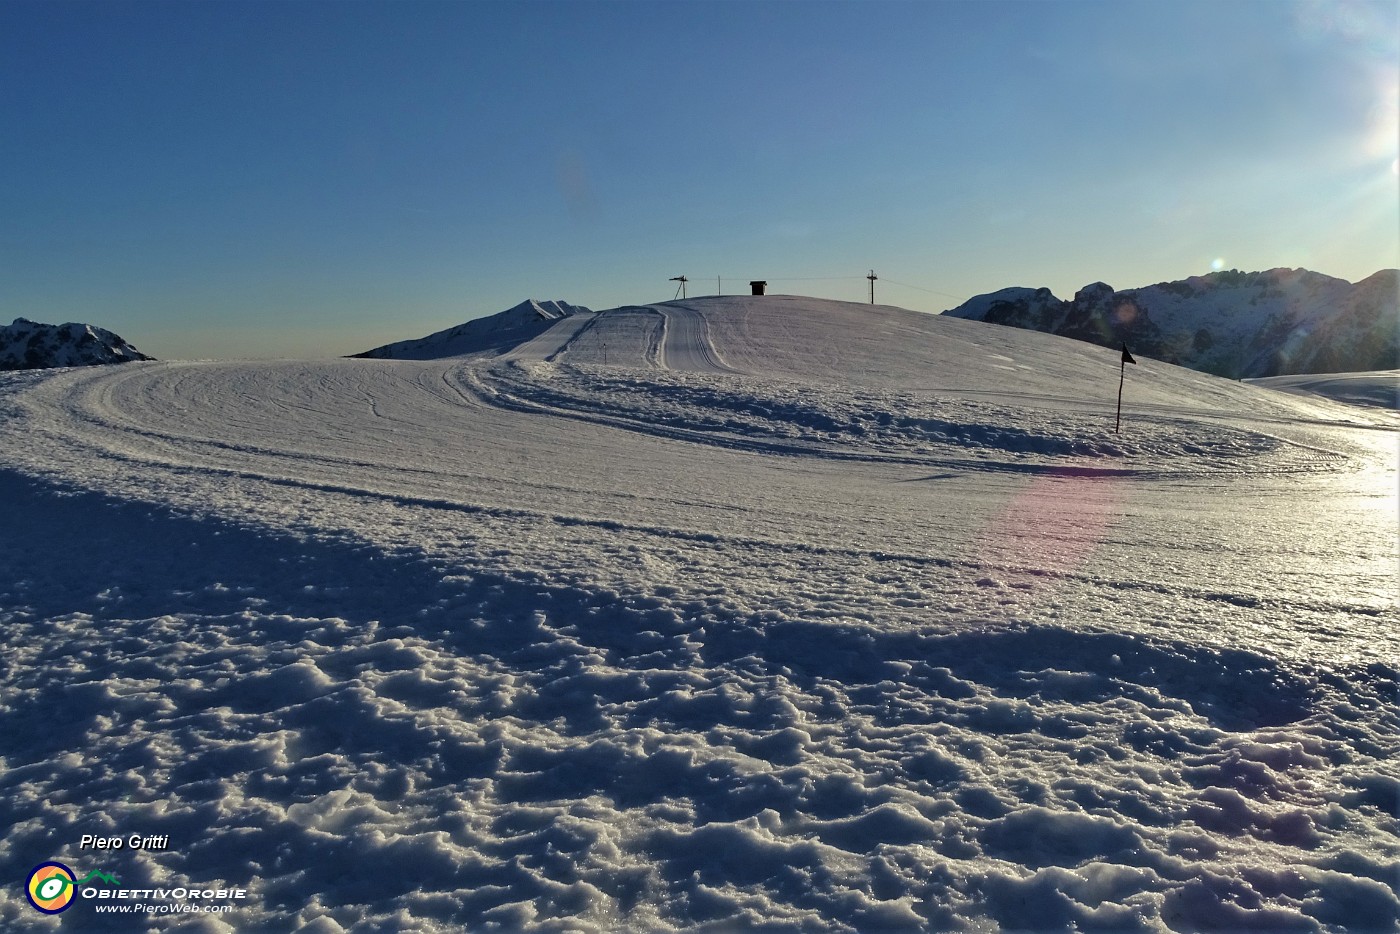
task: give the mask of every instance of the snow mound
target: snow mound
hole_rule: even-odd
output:
[[[649,434],[738,449],[826,458],[874,460],[896,463],[957,463],[971,469],[1130,474],[1140,472],[1190,474],[1225,471],[1311,469],[1327,458],[1319,452],[1295,447],[1270,434],[1223,427],[1204,433],[1180,417],[1135,411],[1127,434],[1114,433],[1106,405],[1101,413],[1035,408],[951,393],[819,388],[793,380],[752,377],[739,381],[702,374],[563,364],[513,362],[472,373],[478,389],[490,393],[494,403],[543,414],[563,415]]]
[[[1077,341],[881,306],[783,296],[692,299],[606,310],[553,328],[491,361],[451,370],[447,378],[501,406],[722,447],[827,458],[913,463],[956,462],[983,469],[1134,472],[1311,469],[1332,459],[1325,451],[1288,443],[1270,432],[1221,426],[1203,432],[1196,421],[1245,411],[1296,418],[1297,405],[1245,385],[1147,359],[1128,369],[1125,429],[1115,432],[1119,355]],[[1309,414],[1354,421],[1356,414],[1332,405]]]
[[[381,346],[354,356],[366,358],[426,360],[482,353],[499,353],[542,333],[560,319],[589,313],[589,309],[558,300],[547,301],[528,300],[497,314],[473,320],[418,339],[402,341]]]
[[[111,331],[88,324],[72,323],[53,325],[39,323],[20,317],[8,326],[0,328],[0,370],[17,370],[112,364],[152,359]]]

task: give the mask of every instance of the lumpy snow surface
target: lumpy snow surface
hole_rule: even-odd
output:
[[[1114,433],[1119,354],[1061,338],[887,308],[774,296],[696,300],[567,315],[514,349],[434,360],[343,360],[302,363],[170,363],[0,376],[0,628],[6,644],[0,686],[0,926],[164,930],[191,916],[120,919],[82,903],[50,919],[26,904],[25,874],[47,859],[115,874],[124,885],[244,886],[249,895],[228,914],[197,917],[202,930],[874,931],[1207,930],[1389,931],[1399,926],[1396,435],[1389,413],[1225,381],[1144,359],[1127,368],[1122,432]],[[169,835],[167,850],[80,851],[80,835]]]

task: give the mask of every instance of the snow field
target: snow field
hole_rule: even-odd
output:
[[[1272,389],[1304,395],[1319,396],[1348,404],[1379,409],[1400,410],[1400,369],[1376,372],[1286,376],[1249,380],[1252,384]]]
[[[124,883],[239,883],[254,897],[208,929],[663,930],[1388,930],[1400,922],[1393,498],[1392,432],[1369,427],[1365,415],[1184,373],[1112,441],[1083,379],[1067,382],[1083,345],[960,322],[945,348],[911,359],[922,318],[886,313],[879,326],[904,332],[877,378],[860,360],[878,355],[851,307],[816,302],[778,329],[768,305],[733,300],[600,316],[503,360],[337,361],[316,364],[154,365],[7,377],[0,384],[0,494],[11,510],[0,530],[0,626],[9,648],[0,674],[2,861],[13,879],[44,859],[73,858],[79,833],[170,833],[173,848],[111,861]],[[979,383],[990,352],[1030,367],[1020,392]],[[0,894],[3,925],[51,928],[9,887]],[[923,386],[929,362],[960,391]],[[101,928],[80,906],[62,924]]]
[[[493,393],[494,402],[583,417],[668,436],[758,450],[869,460],[956,461],[967,467],[979,456],[992,461],[991,469],[1007,469],[1007,461],[1091,472],[1100,459],[1104,470],[1141,473],[1149,470],[1200,473],[1223,470],[1287,470],[1292,465],[1306,469],[1329,454],[1290,445],[1271,435],[1219,427],[1204,436],[1184,419],[1138,415],[1128,437],[1104,432],[1103,414],[1066,412],[1048,420],[1044,414],[993,402],[888,390],[876,393],[817,388],[797,382],[749,378],[739,388],[709,376],[589,366],[515,363],[471,373]],[[1276,454],[1261,464],[1241,459],[1263,454]],[[1134,460],[1152,462],[1150,467],[1114,466]]]

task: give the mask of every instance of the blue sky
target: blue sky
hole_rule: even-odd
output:
[[[1006,285],[1047,286],[1063,297],[1098,279],[1122,289],[1227,268],[1303,266],[1354,281],[1400,262],[1400,180],[1396,173],[1400,6],[1390,2],[844,2],[30,3],[0,5],[0,317],[99,323],[161,358],[340,355],[449,326],[535,297],[600,307],[671,298],[670,276],[689,275],[691,295],[742,290],[749,277],[770,279],[770,290],[863,301],[874,267],[878,301],[935,312]]]

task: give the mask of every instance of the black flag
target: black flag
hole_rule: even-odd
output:
[[[1124,381],[1125,365],[1130,363],[1135,365],[1136,362],[1129,352],[1125,342],[1122,345],[1120,368],[1120,384],[1118,394],[1118,400],[1117,413],[1115,425],[1115,433],[1119,433],[1121,429],[1121,416],[1122,398]]]

